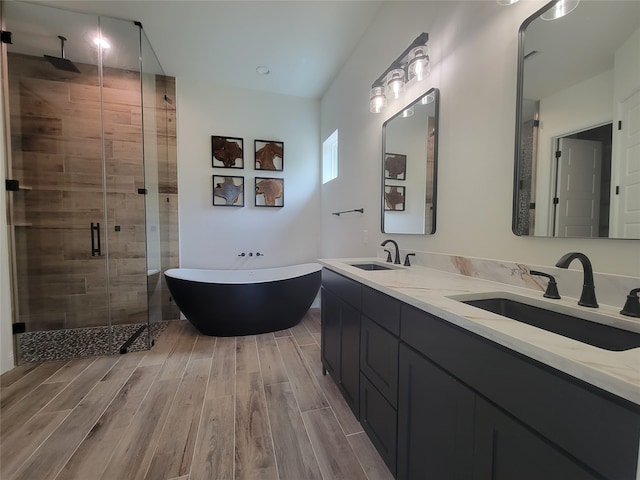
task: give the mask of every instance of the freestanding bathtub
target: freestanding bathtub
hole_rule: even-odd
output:
[[[252,270],[213,270],[177,268],[165,271],[164,275],[170,292],[178,307],[189,321],[203,334],[214,336],[229,336],[248,335],[282,330],[296,325],[309,309],[319,290],[321,281],[321,265],[313,263],[283,267]]]

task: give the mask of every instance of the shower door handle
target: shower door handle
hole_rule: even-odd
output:
[[[91,256],[101,256],[100,223],[94,224],[92,221],[91,226]],[[97,249],[96,246],[96,239],[94,233],[97,233]]]

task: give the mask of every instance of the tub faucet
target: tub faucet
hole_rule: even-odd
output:
[[[570,264],[574,259],[578,259],[582,265],[584,274],[583,287],[580,299],[577,305],[594,308],[598,308],[598,305],[595,294],[595,289],[592,266],[590,261],[585,254],[577,252],[571,252],[562,256],[556,263],[556,267],[567,269]]]
[[[399,248],[398,243],[391,239],[387,239],[381,243],[381,246],[385,246],[389,243],[393,244],[395,248],[395,257],[394,264],[401,264]]]

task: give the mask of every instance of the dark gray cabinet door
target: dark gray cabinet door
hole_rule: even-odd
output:
[[[321,339],[322,345],[321,347],[323,368],[333,377],[336,382],[339,382],[340,354],[340,329],[340,302],[339,298],[328,290],[323,287],[321,301],[321,313],[322,325],[321,329],[322,333]]]
[[[365,316],[361,316],[360,369],[367,377],[395,408],[397,404],[398,357],[399,339]]]
[[[323,368],[332,376],[355,415],[359,419],[359,378],[360,312],[327,289],[322,289],[322,358]]]
[[[340,382],[345,399],[351,408],[357,418],[359,418],[359,405],[360,377],[359,367],[360,347],[360,312],[349,304],[343,302],[341,312],[341,350],[340,373]]]
[[[428,479],[447,479],[470,480],[472,475],[474,411],[475,393],[424,357],[402,343],[400,347],[398,408],[398,441],[397,478],[417,480]]]
[[[562,451],[485,400],[478,397],[476,405],[476,418],[474,464],[474,480],[585,480],[603,479],[576,460],[566,455]]]

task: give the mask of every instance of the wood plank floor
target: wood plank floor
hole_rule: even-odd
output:
[[[322,377],[320,358],[320,314],[313,308],[296,327],[278,332],[253,336],[224,338],[201,336],[187,321],[171,321],[151,351],[126,355],[22,365],[0,376],[0,478],[38,480],[147,479],[158,480],[241,479],[278,480],[349,479],[392,479],[391,475],[329,377]]]

